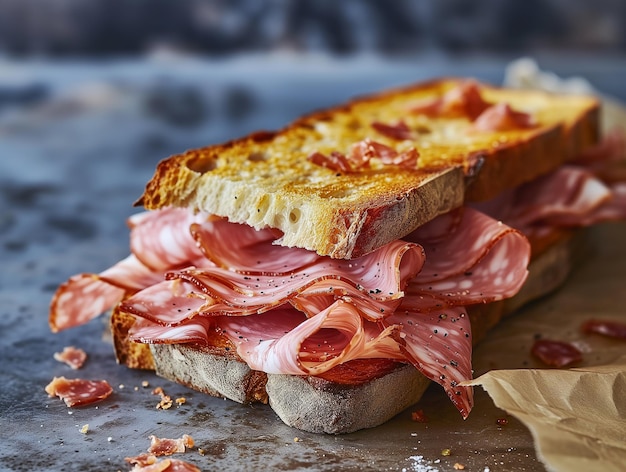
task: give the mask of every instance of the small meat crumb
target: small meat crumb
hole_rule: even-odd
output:
[[[427,423],[429,420],[427,416],[425,415],[424,411],[420,409],[420,410],[413,411],[411,414],[411,420],[415,422],[423,423]]]
[[[54,353],[54,359],[58,361],[66,364],[70,367],[75,370],[80,369],[83,365],[87,358],[87,355],[83,349],[77,348],[73,346],[64,347],[63,351]]]
[[[496,424],[499,426],[504,426],[508,424],[508,422],[507,418],[499,418],[496,420]]]
[[[185,433],[181,438],[174,439],[160,438],[153,435],[150,436],[151,444],[148,452],[157,456],[171,455],[175,453],[184,453],[187,448],[191,448],[195,445],[193,438]]]
[[[143,453],[139,455],[134,457],[125,457],[125,461],[132,465],[142,467],[146,467],[156,463],[157,459],[155,455],[146,453]]]
[[[147,466],[142,466],[136,463],[130,472],[167,472],[171,471],[184,472],[201,472],[201,469],[193,464],[181,460],[168,458],[156,462]]]

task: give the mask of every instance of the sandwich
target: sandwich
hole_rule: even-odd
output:
[[[131,368],[156,370],[157,374],[200,391],[242,403],[267,402],[285,424],[310,432],[346,433],[379,425],[418,401],[429,383],[437,382],[465,419],[472,409],[472,390],[461,383],[472,378],[471,349],[502,317],[554,289],[565,280],[578,250],[578,228],[626,216],[625,185],[602,178],[624,148],[621,138],[601,139],[599,128],[600,103],[592,96],[559,96],[541,91],[504,89],[468,79],[444,78],[377,93],[302,117],[279,131],[257,132],[229,142],[184,152],[161,161],[137,203],[146,209],[130,218],[130,256],[98,274],[78,274],[60,286],[52,299],[49,322],[53,332],[84,324],[108,310],[117,361]]]

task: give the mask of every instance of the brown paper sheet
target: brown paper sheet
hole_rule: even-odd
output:
[[[501,323],[476,350],[474,362],[477,378],[470,383],[483,386],[497,406],[523,422],[532,433],[537,454],[549,470],[574,472],[581,471],[623,471],[626,467],[626,341],[582,332],[581,325],[589,319],[615,320],[626,324],[626,223],[615,223],[593,228],[589,235],[593,250],[560,290]],[[583,352],[583,361],[571,368],[560,369],[548,368],[531,355],[531,347],[538,337],[570,342]]]
[[[532,433],[539,458],[543,461],[549,470],[560,471],[623,471],[626,464],[626,356],[618,364],[580,369],[552,371],[535,369],[505,370],[490,371],[471,383],[482,386],[492,398],[495,404],[524,423]]]

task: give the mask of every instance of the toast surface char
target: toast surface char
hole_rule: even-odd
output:
[[[471,121],[463,117],[435,117],[410,111],[414,106],[438,98],[462,82],[458,79],[442,79],[356,99],[344,105],[305,116],[279,132],[260,132],[223,144],[188,151],[161,161],[139,202],[149,209],[179,206],[204,211],[258,228],[271,227],[283,231],[280,244],[304,248],[337,258],[352,258],[368,253],[386,243],[404,236],[424,223],[470,200],[483,200],[552,170],[598,140],[598,101],[589,97],[562,97],[543,92],[501,89],[481,84],[481,96],[490,103],[508,102],[516,111],[530,113],[538,123],[536,127],[496,132],[471,132]],[[400,152],[415,148],[419,153],[417,169],[406,169],[372,160],[370,167],[354,172],[339,172],[310,162],[306,157],[316,152],[328,155],[334,152],[348,153],[352,145],[366,139],[373,140]],[[375,122],[393,125],[403,121],[412,131],[411,139],[398,140],[381,133],[371,126]]]

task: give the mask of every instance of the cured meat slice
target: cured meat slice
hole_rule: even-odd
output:
[[[195,214],[186,209],[176,208],[168,208],[168,209],[145,212],[128,220],[131,227],[130,240],[131,252],[147,267],[156,272],[163,272],[169,269],[183,265],[190,265],[197,261],[205,259],[196,245],[189,228],[193,224],[208,221],[208,215],[201,213]]]
[[[213,328],[228,337],[241,357],[253,369],[271,373],[298,375],[320,375],[335,366],[353,359],[382,358],[409,361],[429,378],[441,384],[464,417],[472,407],[472,392],[458,384],[471,378],[471,332],[464,305],[496,300],[513,295],[525,280],[530,250],[528,242],[522,234],[473,209],[465,209],[438,218],[411,235],[410,239],[424,245],[397,242],[385,247],[383,252],[352,261],[324,260],[283,277],[262,275],[248,276],[217,267],[181,271],[167,276],[176,278],[140,292],[122,306],[139,318],[131,332],[133,338],[148,342],[197,342]]]
[[[578,165],[592,172],[606,182],[624,181],[626,177],[624,166],[617,167],[613,164],[623,164],[626,159],[626,132],[620,128],[616,128],[606,134],[598,144],[585,150],[574,162]]]
[[[535,341],[531,349],[532,354],[544,363],[544,364],[555,367],[563,367],[582,361],[582,355],[581,351],[571,344],[563,341],[544,339],[540,339]]]
[[[230,339],[237,348],[237,352],[251,368],[269,373],[300,375],[307,374],[314,375],[326,372],[336,365],[356,358],[403,358],[396,343],[390,336],[392,329],[382,331],[374,325],[365,326],[364,322],[355,306],[349,303],[339,300],[322,312],[310,318],[305,318],[302,313],[292,309],[278,309],[262,315],[255,315],[242,318],[220,317],[216,322],[222,333]]]
[[[626,323],[609,320],[601,320],[593,319],[585,322],[582,327],[583,332],[590,334],[591,333],[598,334],[609,337],[624,340],[626,340]]]
[[[316,253],[302,249],[283,247],[272,243],[282,235],[271,229],[256,230],[250,226],[232,223],[225,220],[215,220],[208,223],[198,224],[192,224],[190,230],[194,239],[208,261],[220,268],[235,271],[249,275],[258,274],[273,274],[277,275],[288,273],[296,268],[304,267],[314,263],[319,257]]]
[[[421,312],[445,306],[463,306],[500,300],[514,295],[522,286],[527,276],[527,267],[530,256],[530,246],[527,239],[519,232],[471,208],[467,208],[441,217],[411,234],[408,239],[420,242],[426,253],[426,261],[421,272],[409,282],[406,293],[399,310],[407,309]]]
[[[473,404],[473,392],[471,388],[459,386],[459,382],[472,379],[471,355],[472,349],[471,328],[469,319],[464,307],[448,307],[443,309],[426,313],[416,313],[401,308],[383,321],[388,328],[395,325],[401,327],[401,349],[417,369],[428,378],[441,385],[464,418],[468,416]]]
[[[422,267],[424,256],[421,247],[401,241],[395,241],[370,254],[354,260],[337,260],[317,255],[314,265],[293,266],[293,271],[283,274],[259,274],[251,275],[218,267],[211,267],[167,273],[167,278],[172,280],[138,293],[121,304],[122,311],[169,325],[176,325],[197,314],[212,315],[245,315],[264,312],[289,302],[301,309],[306,310],[314,307],[318,310],[307,314],[311,316],[320,311],[320,302],[325,302],[325,309],[338,298],[358,300],[358,306],[367,317],[377,320],[396,306],[392,301],[401,299],[405,285]],[[306,302],[312,296],[314,303]],[[258,254],[264,254],[261,247]]]
[[[63,400],[68,407],[81,406],[97,402],[105,399],[110,396],[113,391],[111,387],[106,380],[67,379],[64,377],[54,377],[52,381],[44,388],[50,397],[57,396]]]
[[[203,316],[199,316],[175,326],[166,326],[144,318],[137,317],[133,325],[128,332],[129,339],[135,342],[150,344],[161,343],[167,343],[171,344],[182,343],[206,343],[207,339],[207,333],[209,329],[214,329],[215,319]]]
[[[605,183],[587,169],[575,166],[564,166],[552,173],[507,193],[489,202],[479,204],[474,207],[520,230],[529,237],[544,234],[555,228],[584,227],[606,221],[618,220],[626,218],[626,182]]]
[[[391,147],[370,139],[365,139],[352,145],[350,152],[350,161],[363,162],[368,163],[373,158],[379,159],[382,164],[399,166],[408,169],[416,169],[419,154],[414,147],[400,153]]]
[[[571,166],[565,166],[550,174],[523,186],[515,194],[515,212],[506,220],[516,227],[521,228],[526,228],[534,224],[540,224],[544,221],[552,225],[568,226],[581,225],[583,218],[591,213],[611,198],[611,190],[591,173],[579,168]]]
[[[152,272],[140,263],[134,255],[131,255],[99,274],[80,274],[72,277],[58,288],[53,297],[50,308],[49,323],[53,332],[81,325],[86,323],[108,310],[121,301],[127,291],[133,292],[149,286],[162,280],[162,274]]]
[[[84,324],[108,310],[122,299],[125,290],[103,281],[95,274],[79,274],[72,277],[58,288],[53,297],[50,310],[49,322],[51,330],[55,332]]]

